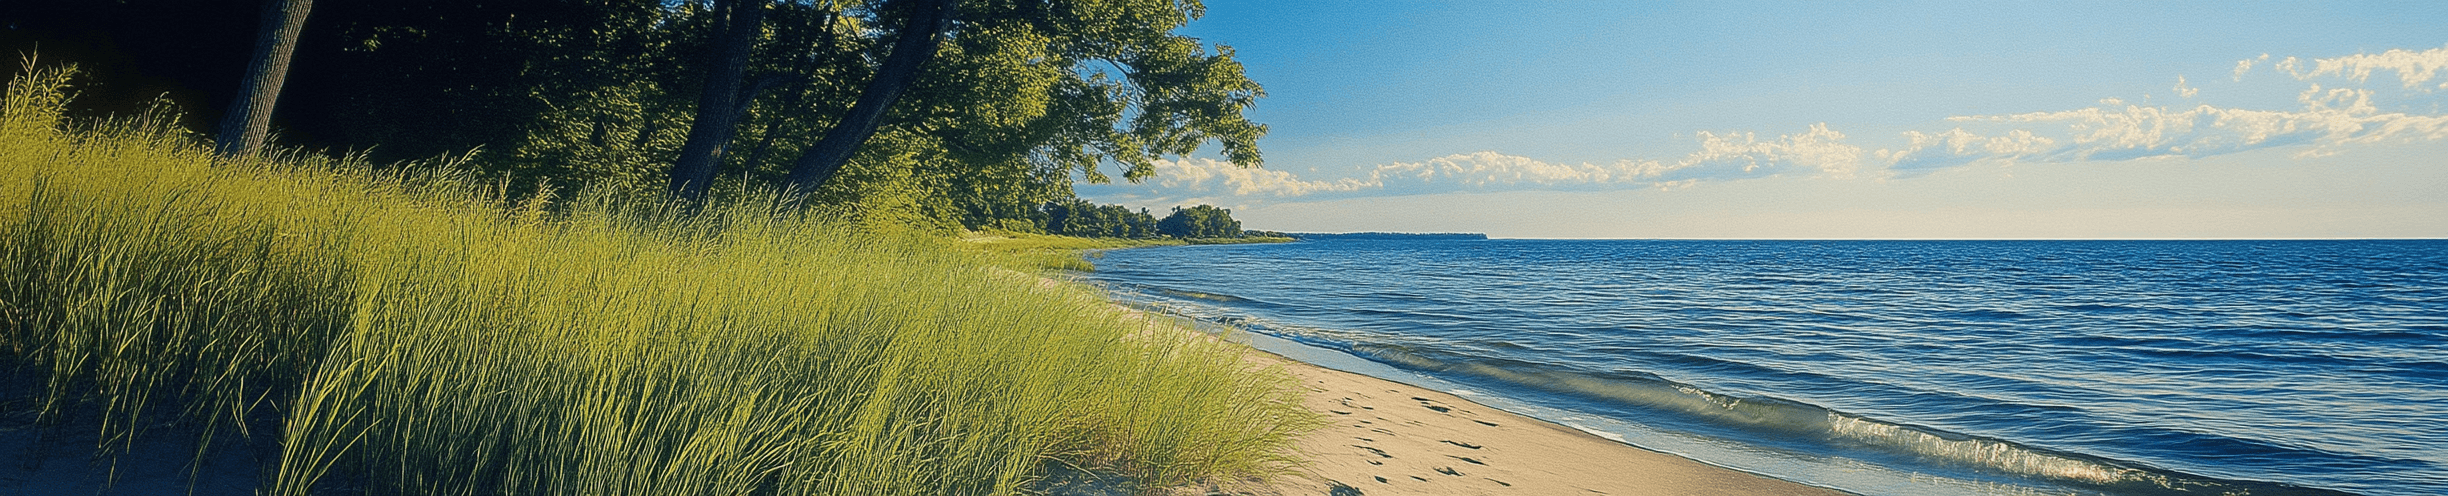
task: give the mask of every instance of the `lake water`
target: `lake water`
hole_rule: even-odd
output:
[[[1623,240],[1325,240],[1283,244],[1170,247],[1105,252],[1088,275],[1122,301],[1366,359],[1415,381],[1638,445],[1742,470],[1870,495],[2011,494],[2301,494],[2448,495],[2448,241],[1637,241]]]

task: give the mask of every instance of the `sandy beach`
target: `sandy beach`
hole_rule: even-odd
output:
[[[1264,486],[1206,488],[1213,492],[1264,495],[1557,495],[1580,494],[1631,495],[1841,495],[1846,493],[1714,466],[1601,438],[1575,429],[1490,408],[1453,395],[1353,373],[1328,369],[1260,352],[1252,355],[1277,363],[1298,377],[1307,391],[1306,406],[1328,417],[1332,424],[1299,441],[1299,448],[1312,463],[1299,474]]]

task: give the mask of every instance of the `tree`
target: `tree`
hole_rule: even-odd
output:
[[[215,150],[226,156],[254,155],[263,147],[267,139],[271,114],[287,74],[291,59],[313,0],[265,0],[252,60],[241,84],[239,94],[230,105],[218,131]]]
[[[920,70],[934,55],[944,32],[948,30],[957,14],[958,0],[904,0],[896,3],[909,3],[909,11],[891,53],[844,116],[793,164],[786,186],[797,190],[812,191],[834,177],[855,151],[873,135],[884,114],[919,75]]]
[[[1166,235],[1181,238],[1229,238],[1240,237],[1243,232],[1239,222],[1231,218],[1229,210],[1202,204],[1188,208],[1175,207],[1170,215],[1158,222],[1158,230]]]
[[[1262,163],[1255,142],[1266,127],[1246,120],[1245,112],[1263,92],[1245,76],[1230,47],[1212,46],[1172,32],[1204,13],[1195,1],[1092,2],[1057,1],[983,2],[964,6],[956,35],[897,111],[894,126],[905,132],[880,134],[880,139],[916,142],[943,150],[940,159],[912,163],[926,185],[968,216],[963,223],[998,215],[999,205],[1034,204],[1070,197],[1073,181],[1108,182],[1106,164],[1119,166],[1121,179],[1138,182],[1154,175],[1156,158],[1189,154],[1210,143],[1218,144],[1226,158],[1245,167]]]
[[[766,0],[719,0],[717,10],[721,12],[720,39],[712,53],[716,63],[708,67],[696,113],[686,140],[679,152],[679,159],[670,172],[669,190],[675,195],[690,200],[698,200],[714,178],[723,151],[734,135],[739,117],[747,111],[741,86],[750,53],[761,32]]]
[[[727,181],[798,185],[811,203],[853,207],[845,211],[910,210],[923,221],[983,226],[1036,217],[1045,203],[1072,200],[1074,181],[1145,180],[1160,160],[1219,147],[1223,157],[1248,167],[1261,164],[1255,142],[1267,130],[1244,116],[1263,91],[1245,76],[1231,49],[1173,33],[1204,13],[1197,0],[363,0],[321,3],[296,45],[295,59],[315,69],[289,74],[279,97],[285,141],[312,147],[361,151],[377,163],[452,155],[509,181],[512,192],[606,184],[635,192],[721,186]],[[0,37],[101,31],[158,54],[142,72],[179,74],[178,84],[193,87],[240,78],[237,62],[206,77],[188,64],[207,52],[186,49],[207,42],[233,54],[246,51],[253,37],[185,26],[228,17],[253,19],[262,0],[116,0],[109,2],[19,2],[9,8],[48,12],[27,30],[0,30]],[[181,23],[116,21],[160,12],[208,21]],[[139,110],[162,90],[125,97]],[[141,88],[140,81],[115,81],[104,88]]]
[[[1056,234],[1081,237],[1137,238],[1149,238],[1157,235],[1157,220],[1144,209],[1134,212],[1120,205],[1098,205],[1074,198],[1068,200],[1048,203],[1042,206],[1042,211],[1038,214],[1044,218],[1046,232]]]

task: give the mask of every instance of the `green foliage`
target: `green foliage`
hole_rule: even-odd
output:
[[[181,434],[278,447],[262,495],[303,495],[334,486],[391,494],[1015,494],[1053,460],[1107,467],[1154,485],[1281,472],[1291,439],[1318,420],[1301,409],[1289,376],[1245,362],[1243,349],[1114,308],[1090,291],[989,265],[998,258],[948,247],[938,238],[873,232],[736,187],[698,212],[595,188],[554,206],[547,195],[507,202],[494,184],[445,167],[398,167],[370,176],[363,164],[302,156],[216,164],[208,149],[145,118],[68,133],[58,116],[64,73],[43,72],[13,82],[0,113],[0,348],[17,383],[37,385],[46,418],[100,418],[107,450],[140,436]]]
[[[1166,235],[1181,238],[1235,238],[1243,235],[1240,222],[1231,218],[1229,210],[1217,208],[1210,205],[1199,205],[1187,208],[1175,207],[1171,214],[1158,222],[1158,230]]]
[[[662,177],[655,173],[674,161],[692,115],[659,103],[670,98],[659,86],[639,81],[622,85],[596,88],[549,107],[532,122],[524,136],[502,151],[482,156],[491,169],[509,172],[527,186],[617,185],[629,189],[660,188]]]
[[[452,156],[509,181],[509,192],[572,191],[581,185],[616,183],[635,188],[666,175],[695,117],[717,19],[707,0],[425,0],[324,3],[314,8],[275,116],[280,138],[292,144],[365,153],[378,162]],[[1193,152],[1211,144],[1231,161],[1256,167],[1262,160],[1255,141],[1267,130],[1245,116],[1263,90],[1246,76],[1231,50],[1174,33],[1204,12],[1193,0],[965,0],[947,43],[852,161],[871,172],[846,181],[901,181],[895,184],[851,184],[816,195],[819,203],[871,211],[879,204],[899,205],[932,230],[949,224],[979,229],[1009,218],[1044,223],[1039,205],[1073,199],[1073,181],[1143,180],[1155,173],[1154,160]],[[745,73],[744,113],[720,163],[717,183],[772,183],[847,110],[890,48],[900,9],[894,0],[802,1],[745,0],[768,9]],[[106,32],[151,62],[142,70],[118,70],[105,89],[158,85],[139,72],[169,73],[190,89],[176,91],[192,108],[209,109],[231,100],[224,95],[193,95],[237,80],[259,2],[250,0],[124,0],[43,5],[26,33]],[[168,15],[194,17],[216,14],[199,22],[231,31],[224,41],[212,30],[144,19],[142,23],[90,21]],[[223,46],[229,57],[218,63],[192,45]],[[907,198],[870,203],[884,190]]]
[[[1207,205],[1200,205],[1187,208],[1175,207],[1170,215],[1160,220],[1142,210],[1134,212],[1120,205],[1098,205],[1082,200],[1046,203],[1042,208],[1044,232],[1072,237],[1138,239],[1162,237],[1190,240],[1229,239],[1256,236],[1265,239],[1257,242],[1280,242],[1290,240],[1279,233],[1245,232],[1238,221],[1231,218],[1230,211]]]
[[[1041,226],[1024,219],[1000,219],[988,228],[997,231],[1030,234],[1042,234]]]
[[[1060,235],[1089,238],[1149,238],[1158,236],[1156,219],[1143,209],[1135,212],[1119,205],[1097,205],[1083,200],[1073,199],[1068,201],[1048,203],[1042,207],[1046,232]]]
[[[690,48],[702,23],[691,9],[654,0],[548,0],[521,2],[438,0],[417,2],[329,2],[314,9],[310,36],[301,40],[300,68],[282,101],[282,112],[321,125],[330,145],[372,150],[381,159],[411,159],[474,150],[523,150],[535,145],[579,145],[583,148],[527,151],[527,157],[479,156],[477,164],[530,179],[555,179],[572,186],[585,178],[556,176],[565,168],[581,170],[654,164],[605,161],[606,153],[641,153],[663,133],[685,133],[670,126],[673,103],[685,100],[684,88],[659,88],[660,81],[678,81],[693,68],[681,54]],[[624,172],[582,173],[578,176],[635,174]]]
[[[1263,91],[1244,76],[1230,49],[1172,34],[1203,11],[1195,1],[963,2],[952,36],[845,171],[865,169],[835,182],[898,181],[902,183],[828,185],[815,201],[837,205],[860,204],[886,190],[905,196],[912,218],[979,229],[1009,218],[1040,222],[1038,205],[1071,199],[1073,180],[1107,181],[1100,164],[1118,165],[1123,178],[1137,182],[1154,174],[1153,160],[1216,143],[1228,159],[1255,167],[1261,160],[1255,142],[1266,130],[1243,115]],[[608,182],[641,183],[660,177],[676,158],[692,118],[718,16],[704,2],[655,0],[500,2],[440,0],[327,6],[316,11],[317,21],[336,26],[302,42],[307,48],[340,46],[298,81],[305,98],[283,103],[324,107],[339,146],[372,147],[377,158],[405,159],[482,149],[472,163],[514,179],[514,192]],[[771,183],[847,109],[891,46],[897,4],[882,0],[844,2],[756,2],[771,11],[748,64],[745,115],[719,166],[720,181]]]

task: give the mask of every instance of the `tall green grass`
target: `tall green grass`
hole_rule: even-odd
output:
[[[127,450],[138,436],[196,436],[200,442],[278,446],[262,494],[1006,494],[1022,492],[1049,462],[1098,466],[1154,485],[1277,473],[1289,464],[1289,441],[1315,422],[1282,371],[1253,367],[1241,349],[1120,312],[1085,290],[1006,270],[943,239],[867,232],[748,193],[694,212],[605,193],[582,194],[554,206],[505,204],[480,183],[440,168],[399,167],[377,174],[361,164],[306,155],[224,161],[156,115],[77,124],[61,118],[66,71],[31,71],[11,82],[0,118],[0,340],[9,373],[58,425],[97,425],[107,453]]]
[[[1161,246],[1178,246],[1190,243],[1175,239],[1086,238],[1058,235],[989,230],[981,232],[967,232],[958,238],[962,247],[989,254],[1006,265],[1014,267],[1071,271],[1091,271],[1095,268],[1088,258],[1101,256],[1101,250]]]

